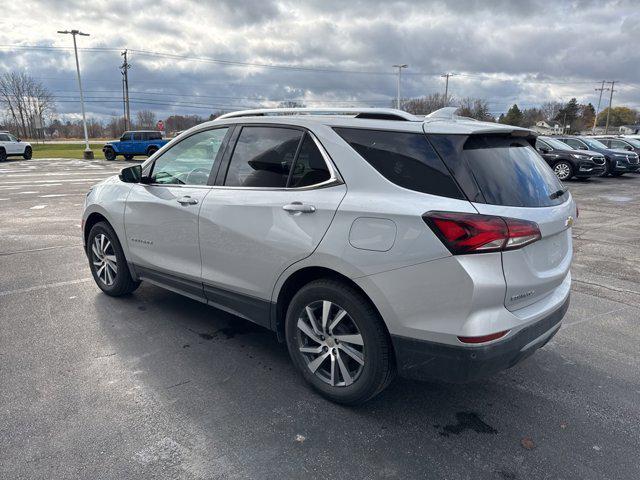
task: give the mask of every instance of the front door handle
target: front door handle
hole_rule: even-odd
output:
[[[182,205],[194,205],[198,203],[198,200],[189,196],[184,196],[180,198],[176,201]]]
[[[284,210],[290,213],[312,213],[316,211],[315,206],[301,203],[302,202],[295,201],[282,207]]]

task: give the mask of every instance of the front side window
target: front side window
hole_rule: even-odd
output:
[[[285,188],[303,134],[300,130],[288,128],[244,126],[239,136],[229,166],[224,185],[229,186],[271,188]]]
[[[18,141],[17,138],[10,134],[9,135],[8,133],[9,141],[13,142],[17,142]]]
[[[151,140],[161,140],[162,138],[162,134],[159,132],[149,132],[147,135],[148,138],[146,139]]]
[[[207,185],[208,181],[228,128],[218,128],[197,133],[181,141],[163,153],[154,163],[151,175],[152,183],[174,185]]]
[[[551,150],[551,147],[541,140],[537,138],[536,143],[536,148],[539,150]]]
[[[131,139],[132,134],[130,133],[124,133],[120,139],[120,141],[130,141]]]
[[[607,148],[606,145],[605,145],[599,141],[594,139],[584,139],[584,142],[588,145],[593,148]]]
[[[344,128],[335,128],[335,130],[359,155],[388,180],[397,185],[415,191],[441,196],[460,199],[464,197],[442,161],[424,135],[420,133]]]
[[[611,140],[610,143],[610,147],[614,149],[629,149],[629,145],[624,142],[617,140]]]
[[[574,149],[587,149],[586,145],[582,142],[578,140],[574,139],[565,139],[564,142]]]

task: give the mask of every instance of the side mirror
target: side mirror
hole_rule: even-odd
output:
[[[587,150],[589,149],[585,146],[583,145],[580,145],[579,148],[581,150]]]
[[[21,142],[22,140],[19,138],[16,139],[17,142]]]
[[[550,150],[548,148],[544,147],[539,147],[539,151],[542,153],[546,154],[550,152]]]
[[[122,169],[119,175],[120,180],[126,183],[141,183],[142,179],[142,169],[141,165],[132,165],[134,166],[127,167]]]
[[[626,147],[625,145],[625,150],[632,151],[633,151],[633,147],[632,147],[628,145]]]

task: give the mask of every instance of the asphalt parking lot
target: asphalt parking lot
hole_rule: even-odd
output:
[[[0,479],[67,478],[230,478],[354,478],[640,479],[640,175],[567,183],[581,211],[575,230],[572,304],[561,331],[546,347],[521,364],[486,381],[463,385],[420,383],[399,380],[375,400],[356,410],[331,404],[309,391],[290,365],[285,347],[269,332],[230,315],[146,283],[130,297],[117,299],[104,295],[93,283],[82,248],[79,223],[84,195],[90,185],[115,173],[129,162],[54,160],[11,161],[0,164]]]

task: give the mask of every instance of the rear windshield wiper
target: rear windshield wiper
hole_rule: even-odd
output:
[[[564,189],[557,190],[556,192],[550,194],[549,197],[551,199],[556,199],[565,194],[568,190],[568,188],[564,188]]]

